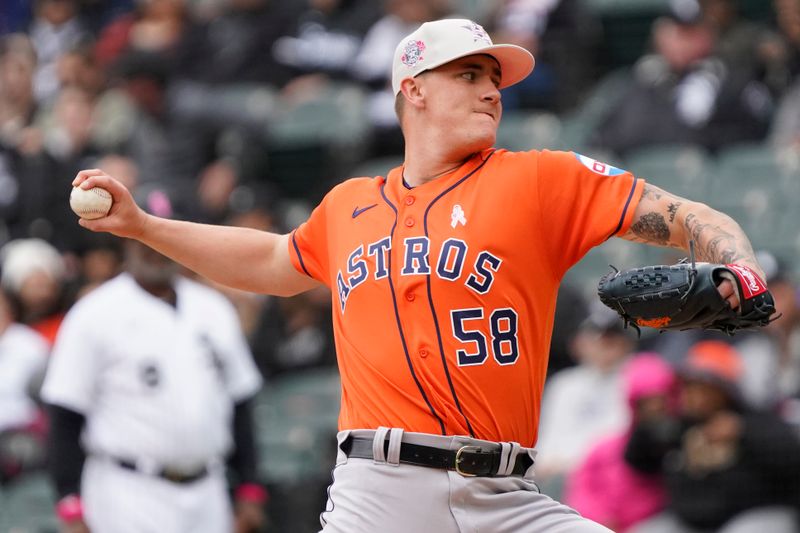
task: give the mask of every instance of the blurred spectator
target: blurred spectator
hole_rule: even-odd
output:
[[[29,236],[45,239],[62,251],[79,249],[89,237],[83,229],[74,225],[75,217],[69,206],[70,183],[79,169],[92,165],[99,152],[93,141],[93,132],[95,101],[94,95],[77,86],[70,86],[60,89],[49,114],[43,114],[38,121],[42,126],[43,138],[43,149],[40,153],[29,155],[19,171],[19,177],[26,182],[26,189],[36,187],[37,191],[30,191],[29,210],[28,217],[35,217],[28,227]],[[33,194],[38,205],[34,204]]]
[[[742,356],[744,367],[741,384],[742,392],[748,402],[755,406],[766,409],[777,409],[787,399],[800,394],[800,312],[800,293],[796,284],[792,279],[783,261],[779,260],[770,253],[761,251],[758,255],[760,264],[764,267],[767,274],[767,283],[774,298],[777,311],[782,316],[765,328],[738,336],[734,339],[736,347]]]
[[[0,289],[0,451],[0,486],[26,469],[43,466],[43,441],[45,429],[43,414],[38,404],[39,389],[45,369],[50,348],[46,340],[33,330],[17,322],[12,299],[8,298],[4,290]]]
[[[278,62],[291,68],[296,74],[323,73],[336,77],[342,77],[349,79],[354,57],[358,55],[363,40],[369,29],[381,16],[381,4],[372,0],[308,0],[306,10],[300,15],[294,31],[290,35],[279,38],[275,43],[272,52]]]
[[[178,56],[176,78],[195,82],[212,87],[228,84],[245,83],[267,84],[281,86],[292,76],[274,60],[271,52],[273,44],[280,36],[285,35],[294,27],[299,9],[297,2],[280,2],[276,0],[228,0],[222,3],[222,11],[209,19],[197,19],[187,30],[185,37],[180,44]]]
[[[574,338],[574,352],[578,358],[578,366],[562,370],[549,378],[545,386],[537,445],[537,483],[542,483],[543,491],[556,497],[565,478],[583,459],[594,442],[623,429],[628,421],[628,411],[623,385],[622,368],[636,345],[630,331],[624,330],[617,313],[596,302]]]
[[[333,344],[329,290],[323,286],[289,298],[273,298],[268,300],[253,340],[254,356],[264,375],[272,377],[287,373],[314,368],[336,366],[335,348]]]
[[[75,296],[76,300],[84,296],[97,287],[119,274],[122,268],[122,250],[117,241],[106,242],[98,241],[90,245],[79,253],[81,276],[80,283]]]
[[[102,30],[95,45],[95,56],[101,66],[110,67],[122,56],[129,51],[137,50],[170,56],[175,53],[188,21],[187,9],[184,0],[137,0],[134,11],[117,17]]]
[[[521,83],[503,91],[504,108],[544,108],[563,111],[573,108],[595,77],[597,70],[596,51],[600,43],[600,27],[596,18],[581,0],[505,0],[500,3],[494,18],[495,41],[517,44],[531,51],[536,58],[536,67],[533,73]]]
[[[106,78],[105,72],[95,59],[90,46],[82,46],[66,52],[58,59],[57,71],[60,87],[76,87],[85,91],[94,97],[98,97],[105,88]]]
[[[800,2],[796,0],[773,0],[774,20],[777,32],[773,39],[763,43],[760,48],[760,55],[770,64],[775,82],[782,82],[786,86],[795,81],[800,71]]]
[[[57,70],[59,60],[62,55],[78,46],[89,37],[79,17],[79,6],[77,0],[34,0],[34,15],[29,34],[38,58],[37,69],[35,74],[34,91],[38,102],[48,102],[55,98],[60,86]]]
[[[638,523],[662,511],[666,504],[666,494],[663,480],[660,474],[643,473],[635,470],[625,461],[625,449],[635,428],[652,420],[674,415],[675,403],[675,375],[671,366],[656,353],[641,353],[635,355],[626,365],[624,371],[625,390],[631,414],[631,425],[626,431],[595,444],[584,461],[569,477],[566,488],[565,503],[578,511],[581,515],[604,525],[615,532],[624,533]]]
[[[572,340],[578,332],[579,326],[587,317],[589,310],[586,302],[578,286],[564,283],[560,287],[557,299],[548,365],[548,377],[563,369],[574,366],[576,362]]]
[[[0,284],[17,306],[19,321],[31,327],[42,335],[52,344],[62,321],[66,307],[65,297],[66,267],[63,258],[53,246],[40,239],[22,239],[9,242],[0,251],[1,273]]]
[[[780,73],[775,72],[775,63],[766,50],[772,46],[777,37],[764,24],[742,18],[740,11],[740,2],[733,0],[700,0],[704,20],[714,31],[716,35],[715,56],[719,57],[729,68],[751,73],[771,89],[774,96],[785,90],[786,81]]]
[[[26,146],[26,131],[32,124],[37,107],[36,99],[33,90],[33,78],[36,67],[36,53],[28,37],[22,34],[12,34],[3,37],[0,43],[0,144],[5,149],[21,150],[23,152],[33,152],[36,148]]]
[[[751,410],[743,401],[739,387],[743,367],[737,351],[724,342],[704,341],[693,346],[679,370],[679,420],[666,416],[635,429],[626,451],[626,460],[637,470],[647,473],[663,472],[669,498],[667,512],[642,524],[633,531],[651,533],[715,532],[722,533],[765,531],[772,533],[797,533],[797,506],[800,496],[800,442],[785,423],[770,412]]]
[[[775,118],[770,130],[769,140],[771,145],[780,152],[787,152],[791,153],[800,151],[800,82],[791,86],[782,97],[779,103],[775,114]]]
[[[208,165],[201,173],[197,187],[197,195],[203,220],[207,222],[219,224],[229,215],[231,196],[239,182],[238,168],[232,160],[218,160]]]
[[[386,66],[391,64],[391,59],[398,42],[426,21],[444,18],[450,11],[450,0],[384,0],[385,15],[372,25],[366,33],[362,44],[350,67],[353,77],[364,84],[371,91],[368,103],[368,114],[375,132],[371,137],[370,156],[380,156],[390,154],[399,154],[403,152],[403,140],[395,110],[395,98],[390,87],[391,72]]]
[[[176,187],[191,188],[200,171],[213,156],[207,152],[205,143],[207,139],[203,131],[185,120],[175,116],[167,101],[167,92],[170,73],[168,60],[156,54],[145,52],[130,52],[121,58],[115,66],[114,70],[120,86],[135,109],[128,122],[120,125],[123,130],[114,133],[118,144],[106,149],[129,157],[138,168],[138,178],[140,183],[155,181],[171,189]],[[113,113],[107,119],[113,120]]]
[[[139,182],[139,170],[135,163],[132,159],[116,154],[108,154],[97,161],[96,167],[114,176],[134,194],[136,190]]]
[[[2,37],[0,41],[0,245],[10,238],[27,236],[28,225],[38,211],[38,197],[46,192],[24,178],[25,155],[41,150],[41,133],[32,126],[37,107],[33,92],[33,75],[36,63],[36,56],[29,39],[24,34],[10,34]]]
[[[697,0],[672,0],[670,14],[655,21],[652,31],[654,52],[643,57],[633,67],[629,89],[619,96],[592,134],[589,144],[613,151],[622,156],[637,148],[660,143],[693,143],[713,151],[731,143],[762,140],[765,136],[772,112],[772,99],[766,87],[754,79],[751,72],[734,70],[713,54],[716,45],[714,29],[704,20]]]

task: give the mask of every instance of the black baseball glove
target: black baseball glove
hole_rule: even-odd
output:
[[[609,273],[600,280],[598,291],[601,302],[619,313],[626,325],[632,325],[638,332],[641,325],[662,330],[683,330],[695,328],[716,329],[732,335],[738,330],[765,326],[774,319],[769,318],[775,311],[774,301],[764,282],[750,269],[741,265],[727,265],[703,263],[680,263],[673,265],[648,266]],[[740,306],[734,311],[719,293],[717,287],[725,279],[731,280],[738,291]]]

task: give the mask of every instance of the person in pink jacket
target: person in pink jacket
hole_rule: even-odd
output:
[[[639,522],[660,512],[665,506],[665,490],[660,476],[643,474],[633,469],[626,463],[624,455],[628,440],[635,425],[649,420],[656,414],[674,410],[676,381],[674,372],[670,365],[656,353],[642,353],[631,359],[624,370],[624,379],[628,401],[631,408],[631,425],[626,431],[597,443],[578,467],[572,472],[567,481],[565,496],[565,502],[587,518],[598,522],[619,533],[623,533]]]

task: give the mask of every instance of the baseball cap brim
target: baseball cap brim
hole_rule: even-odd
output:
[[[416,76],[424,72],[432,70],[458,59],[469,56],[486,54],[497,60],[501,70],[501,79],[499,88],[503,89],[522,81],[533,71],[535,64],[534,56],[527,50],[519,46],[510,44],[496,44],[481,48],[469,50],[464,53],[433,64],[427,65],[425,69],[415,75]]]

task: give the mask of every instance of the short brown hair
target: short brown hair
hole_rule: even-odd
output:
[[[395,99],[394,109],[399,121],[402,122],[402,115],[404,110],[405,104],[405,98],[402,92],[398,92]]]

